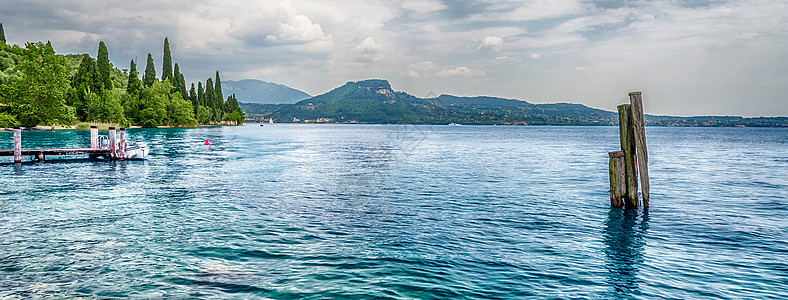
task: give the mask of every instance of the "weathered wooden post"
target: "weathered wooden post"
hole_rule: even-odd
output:
[[[620,137],[621,149],[624,153],[625,184],[626,188],[626,207],[637,207],[637,174],[635,164],[635,147],[634,132],[632,124],[631,111],[631,104],[623,104],[618,106]]]
[[[90,148],[92,148],[96,149],[99,147],[98,142],[98,126],[90,126]]]
[[[115,159],[116,157],[116,146],[117,148],[116,141],[116,132],[115,127],[109,127],[108,140],[110,155],[110,159]]]
[[[126,140],[126,128],[120,128],[120,137],[119,148],[118,157],[122,160],[126,159],[125,158]]]
[[[632,112],[631,117],[632,119],[635,142],[635,151],[637,162],[643,200],[643,206],[648,208],[649,204],[649,196],[650,188],[647,161],[648,163],[648,156],[645,135],[644,113],[643,112],[641,92],[633,92],[629,94]]]
[[[14,162],[17,163],[21,163],[21,127],[17,126],[16,126],[13,133],[14,145],[13,151],[14,155]]]
[[[610,198],[612,207],[623,207],[624,203],[621,199],[625,197],[626,191],[625,179],[624,156],[624,151],[614,151],[609,153],[609,165],[610,187]]]

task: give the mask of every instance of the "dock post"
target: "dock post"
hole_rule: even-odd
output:
[[[620,137],[621,149],[624,153],[624,161],[626,193],[626,207],[637,207],[638,198],[637,193],[637,173],[635,163],[635,145],[634,132],[632,124],[631,111],[631,104],[623,104],[618,106]]]
[[[17,163],[21,163],[21,127],[17,126],[15,127],[14,128],[13,136],[14,142],[13,150],[14,156],[14,162]]]
[[[99,147],[98,142],[98,126],[90,126],[90,148],[96,149]]]
[[[123,128],[120,128],[120,135],[119,150],[118,155],[121,160],[125,160],[126,140],[126,128],[121,127]]]
[[[635,148],[635,152],[639,174],[644,207],[648,209],[649,203],[649,198],[650,188],[647,161],[648,163],[648,156],[645,135],[645,127],[642,103],[642,92],[633,92],[629,94],[631,106],[631,117],[634,128]]]
[[[610,187],[610,198],[612,207],[623,207],[625,203],[621,200],[625,195],[626,191],[624,161],[624,151],[614,151],[609,153],[609,165]]]
[[[115,127],[109,127],[108,140],[110,155],[110,159],[114,160],[116,157],[116,151],[117,147],[116,142],[116,132]]]

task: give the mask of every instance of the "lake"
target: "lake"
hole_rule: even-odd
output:
[[[129,140],[146,141],[152,148],[147,161],[113,161],[48,157],[45,163],[10,164],[12,157],[0,157],[0,298],[23,299],[34,297],[238,298],[315,299],[321,298],[466,299],[576,298],[639,299],[690,298],[788,298],[788,128],[647,128],[651,192],[650,209],[610,209],[607,152],[618,149],[618,127],[465,126],[249,124],[245,126],[186,129],[128,129]],[[89,131],[23,131],[23,148],[88,146]],[[12,132],[0,132],[0,148],[11,148]]]

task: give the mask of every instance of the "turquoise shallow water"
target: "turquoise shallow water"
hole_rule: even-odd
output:
[[[282,299],[353,298],[493,298],[500,299],[541,298],[769,298],[788,299],[788,130],[743,128],[648,128],[652,195],[650,211],[610,209],[608,194],[607,152],[617,148],[617,127],[556,127],[305,125],[276,125],[187,129],[129,129],[130,138],[147,141],[152,149],[148,161],[58,160],[14,166],[8,156],[0,160],[0,298],[62,297],[133,298],[273,298]],[[75,147],[88,145],[88,131],[24,132],[24,147]],[[11,132],[0,132],[0,148],[11,148]]]

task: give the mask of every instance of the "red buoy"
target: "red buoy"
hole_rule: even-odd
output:
[[[205,140],[204,145],[211,145],[211,144],[207,138],[206,141]]]

